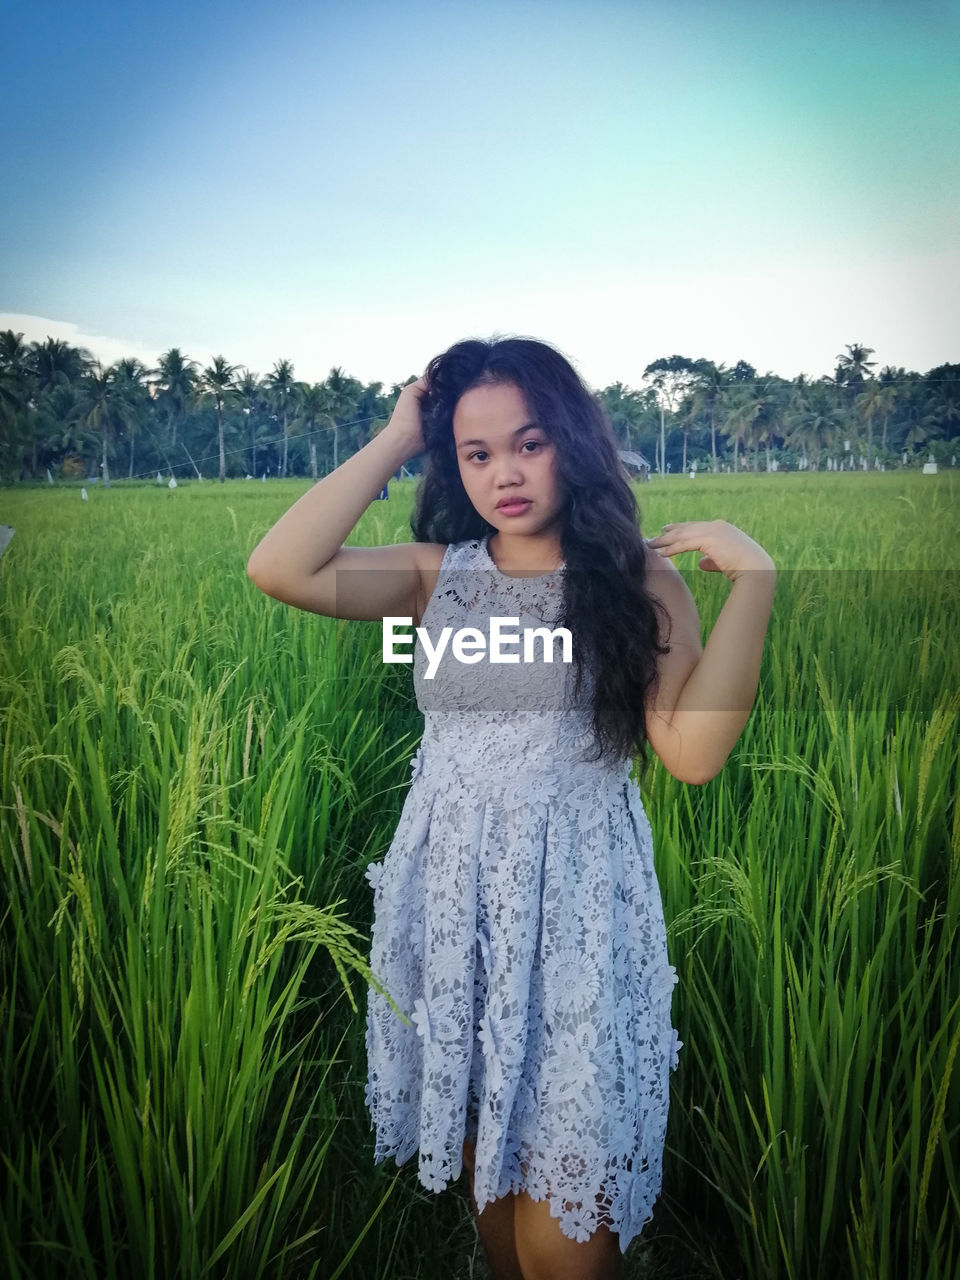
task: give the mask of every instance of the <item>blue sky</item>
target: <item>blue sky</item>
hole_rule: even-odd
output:
[[[960,3],[899,3],[616,3],[611,0],[461,3],[166,3],[69,5],[17,0],[4,6],[0,326],[82,342],[105,360],[135,353],[148,361],[173,344],[205,364],[214,353],[264,374],[278,357],[292,358],[298,378],[320,379],[334,364],[365,380],[400,381],[457,338],[501,332],[541,336],[564,350],[597,388],[616,379],[638,387],[646,363],[674,352],[732,363],[741,358],[787,376],[828,373],[847,342],[874,346],[878,362],[922,370],[960,357],[960,76]]]

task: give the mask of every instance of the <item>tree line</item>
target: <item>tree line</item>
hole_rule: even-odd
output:
[[[85,350],[56,338],[26,344],[21,333],[0,331],[0,479],[7,482],[66,477],[132,478],[154,475],[259,476],[325,475],[387,423],[403,384],[362,383],[335,366],[322,382],[297,381],[292,361],[280,358],[264,377],[217,356],[205,367],[173,347],[151,368],[131,357],[105,367]],[[731,366],[675,355],[652,361],[638,390],[617,382],[598,391],[622,450],[641,454],[653,471],[726,470],[789,468],[887,467],[932,454],[941,462],[955,456],[960,425],[960,364],[946,364],[922,374],[887,365],[876,374],[872,348],[852,343],[837,358],[834,374],[817,380],[761,374],[745,360]]]

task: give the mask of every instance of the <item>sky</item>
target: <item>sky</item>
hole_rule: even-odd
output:
[[[216,353],[261,375],[287,357],[300,380],[321,380],[332,367],[387,386],[422,372],[430,358],[460,338],[518,333],[560,347],[595,389],[616,381],[640,388],[647,363],[674,353],[794,376],[830,374],[848,343],[873,347],[877,363],[923,372],[960,354],[960,1],[696,3],[691,0],[483,0],[222,3],[0,0],[5,42],[0,58],[0,329],[67,338],[106,362],[131,354],[150,364],[172,345],[206,365]]]

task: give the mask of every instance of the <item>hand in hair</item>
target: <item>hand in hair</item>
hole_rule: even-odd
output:
[[[425,448],[421,412],[421,401],[428,388],[426,377],[424,376],[405,386],[401,391],[390,419],[383,431],[402,442],[405,448],[409,450],[407,457],[411,458],[423,452]]]

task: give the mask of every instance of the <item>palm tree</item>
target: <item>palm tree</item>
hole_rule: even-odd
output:
[[[282,425],[282,452],[281,477],[286,477],[288,466],[288,422],[295,385],[292,362],[286,359],[276,361],[274,368],[264,381],[270,392],[274,409]]]
[[[871,380],[856,398],[855,405],[858,415],[867,425],[867,467],[873,468],[873,425],[876,415],[883,414],[887,418],[896,398],[896,388],[890,385],[884,385],[877,381]],[[885,444],[886,429],[884,429],[884,448]]]
[[[738,405],[727,421],[727,429],[733,433],[735,442],[734,467],[737,459],[737,445],[741,439],[754,448],[753,471],[758,471],[759,445],[766,445],[767,469],[770,470],[770,443],[779,420],[780,412],[781,382],[773,375],[769,373],[752,384],[743,384]]]
[[[305,382],[297,382],[295,386],[296,413],[295,422],[298,428],[303,427],[308,435],[311,475],[315,482],[318,478],[316,435],[319,421],[328,416],[331,399],[329,388],[324,383],[309,384]]]
[[[387,397],[383,394],[383,382],[375,381],[368,384],[358,386],[355,409],[358,420],[356,435],[356,446],[358,450],[364,447],[368,440],[389,419],[390,413],[387,407]]]
[[[799,374],[789,394],[783,415],[784,437],[784,446],[800,454],[799,470],[804,470],[811,466],[807,445],[809,437],[806,428],[806,420],[808,412],[808,399],[809,385],[804,374]]]
[[[921,448],[930,446],[931,442],[942,438],[944,434],[943,427],[934,409],[922,410],[913,417],[911,425],[905,436],[903,443],[905,448],[914,449],[918,446]]]
[[[697,415],[691,398],[689,397],[684,401],[678,416],[682,434],[682,446],[680,470],[682,474],[687,474],[687,460],[688,438],[690,430],[695,428],[697,421]]]
[[[874,354],[874,349],[865,347],[861,344],[847,344],[846,352],[836,357],[838,370],[842,371],[847,381],[861,382],[872,375],[870,371],[875,367],[875,362],[869,361],[868,357]]]
[[[41,444],[38,419],[49,425],[49,405],[51,396],[59,389],[70,389],[78,395],[87,370],[93,366],[93,357],[88,351],[73,346],[65,341],[48,337],[42,342],[30,343],[28,363],[31,374],[31,395],[30,406],[38,412],[30,415],[29,424],[32,474],[38,472],[38,450]]]
[[[225,456],[223,418],[223,409],[225,403],[235,389],[235,377],[237,366],[230,364],[221,355],[213,357],[212,364],[203,370],[200,376],[200,384],[205,395],[213,399],[216,409],[218,436],[219,466],[219,481],[225,483]]]
[[[609,417],[617,439],[625,449],[630,450],[641,447],[652,454],[653,450],[646,444],[640,445],[641,437],[649,434],[655,438],[658,415],[658,398],[654,388],[635,390],[618,381],[599,392],[599,398]]]
[[[729,381],[734,384],[740,384],[752,382],[757,378],[757,372],[754,366],[748,362],[740,359],[729,372]]]
[[[925,398],[931,406],[931,410],[939,424],[943,428],[942,435],[948,435],[952,426],[960,421],[960,364],[945,364],[927,372],[924,378],[927,388]]]
[[[881,450],[886,451],[889,419],[901,398],[901,388],[906,379],[906,370],[902,367],[897,368],[889,365],[883,368],[878,376],[878,381],[888,394],[882,409],[883,417],[883,427],[881,443]]]
[[[852,408],[853,402],[866,380],[872,376],[871,372],[876,364],[867,358],[874,353],[873,349],[865,347],[861,344],[848,344],[846,352],[836,357],[837,361],[835,380],[838,385],[846,388],[848,407]]]
[[[85,415],[90,403],[87,393],[89,373],[80,387],[59,387],[42,399],[34,415],[33,429],[35,437],[41,441],[51,457],[60,459],[61,467],[69,455],[73,461],[79,455],[84,461],[84,475],[97,464],[91,462],[88,467],[85,460],[101,448],[100,428],[85,421]]]
[[[114,366],[104,369],[100,361],[96,361],[85,377],[78,408],[78,416],[82,425],[98,433],[101,439],[101,463],[102,481],[105,487],[110,487],[109,462],[108,456],[110,441],[110,431],[114,409]]]
[[[36,382],[37,393],[42,394],[56,387],[76,384],[94,363],[91,353],[85,349],[74,347],[65,341],[48,337],[43,343],[31,342],[31,362]]]
[[[170,430],[169,444],[172,453],[177,443],[177,426],[183,422],[187,408],[194,398],[198,389],[197,362],[183,355],[179,348],[171,348],[160,356],[157,369],[150,374],[159,380],[158,402],[166,413]]]
[[[339,436],[340,418],[349,416],[354,407],[356,383],[354,379],[348,378],[339,366],[330,369],[326,382],[330,397],[328,411],[333,420],[334,433],[333,438],[333,471],[339,466]]]
[[[696,362],[688,358],[676,355],[651,362],[644,370],[643,379],[650,379],[651,386],[656,390],[660,406],[660,428],[659,473],[665,473],[665,432],[664,409],[674,413],[690,388],[695,376]]]
[[[729,384],[729,371],[724,364],[717,365],[707,360],[697,360],[696,365],[696,382],[694,386],[691,410],[693,414],[708,413],[711,439],[712,467],[714,473],[718,472],[718,463],[716,443],[716,413],[723,403],[724,395]]]
[[[632,449],[631,429],[632,421],[628,406],[629,389],[621,382],[617,381],[602,390],[599,394],[599,399],[603,406],[612,426],[619,445],[628,450]]]
[[[134,452],[136,436],[147,413],[149,398],[146,383],[148,371],[141,361],[135,358],[123,358],[114,365],[114,392],[116,417],[129,438],[129,455],[128,478],[132,478],[134,473]]]
[[[28,418],[32,398],[33,378],[30,362],[30,350],[23,340],[23,334],[6,329],[0,333],[0,472],[12,472],[15,466],[19,472],[31,440]]]
[[[247,420],[250,455],[250,474],[257,475],[257,420],[264,407],[265,388],[256,374],[244,368],[236,384],[236,392],[242,403],[242,411]]]
[[[810,384],[803,375],[799,375],[794,384],[784,414],[784,420],[789,430],[788,443],[795,448],[799,447],[805,465],[814,470],[819,470],[823,450],[837,439],[844,420],[841,407],[838,402],[834,384],[829,379]]]
[[[23,340],[23,334],[8,330],[0,331],[0,374],[6,394],[10,394],[16,386],[18,392],[17,399],[22,400],[21,390],[25,388],[31,376],[30,350]]]

